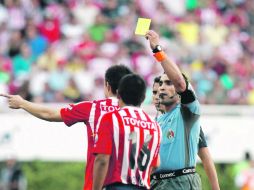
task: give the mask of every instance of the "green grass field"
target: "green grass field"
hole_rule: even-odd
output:
[[[78,162],[49,162],[35,161],[33,162],[26,162],[22,163],[22,168],[27,178],[28,184],[28,190],[81,190],[83,185],[84,170],[85,164]],[[226,164],[228,165],[218,164],[216,166],[219,180],[220,182],[221,190],[238,190],[234,185],[234,178],[232,174],[232,165]],[[201,164],[197,165],[197,170],[201,177],[203,185],[203,190],[210,190],[208,179]],[[0,163],[0,167],[3,166],[3,163]]]

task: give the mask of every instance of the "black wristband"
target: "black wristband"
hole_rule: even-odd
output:
[[[161,52],[162,51],[162,47],[160,45],[156,45],[154,49],[151,51],[154,53]]]

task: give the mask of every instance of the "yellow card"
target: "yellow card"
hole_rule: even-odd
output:
[[[143,18],[138,18],[137,25],[136,24],[135,34],[138,35],[145,35],[148,30],[149,30],[151,22],[151,19]]]

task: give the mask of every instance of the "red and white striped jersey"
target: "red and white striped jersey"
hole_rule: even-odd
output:
[[[161,131],[158,124],[140,108],[127,106],[119,110],[102,115],[98,124],[99,129],[95,139],[94,154],[104,154],[111,155],[108,171],[104,184],[104,186],[118,182],[125,184],[131,184],[148,188],[150,188],[150,170],[152,166],[156,166],[158,157],[159,146],[161,137]]]
[[[119,110],[118,104],[118,100],[115,98],[109,98],[107,99],[91,101],[86,101],[79,103],[75,104],[71,104],[69,107],[61,109],[61,116],[64,122],[67,126],[70,126],[78,122],[84,122],[86,126],[87,132],[88,145],[87,154],[87,162],[85,174],[85,182],[83,190],[88,190],[92,189],[92,183],[94,159],[95,157],[92,151],[94,144],[94,135],[97,130],[96,127],[100,116],[108,112],[112,111]]]

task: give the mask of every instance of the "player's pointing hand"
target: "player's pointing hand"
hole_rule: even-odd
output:
[[[25,101],[21,96],[17,95],[1,94],[0,95],[1,96],[7,98],[8,100],[9,107],[13,109],[17,109],[21,108],[22,103]]]

